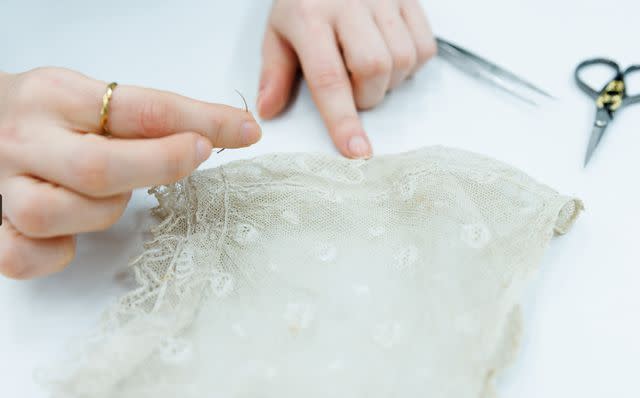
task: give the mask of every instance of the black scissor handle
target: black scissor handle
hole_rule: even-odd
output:
[[[626,105],[627,104],[639,103],[640,101],[640,93],[635,93],[632,95],[627,95],[624,101]],[[631,74],[635,73],[640,72],[640,65],[632,65],[627,68],[623,73],[623,75],[625,78]]]
[[[594,58],[582,62],[575,68],[574,76],[576,83],[581,90],[594,99],[598,98],[602,89],[602,88],[595,89],[585,82],[580,76],[581,72],[595,65],[604,65],[613,69],[615,73],[614,78],[622,78],[623,74],[618,64],[612,60],[604,58]]]

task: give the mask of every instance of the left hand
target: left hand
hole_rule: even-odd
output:
[[[372,153],[371,146],[357,114],[357,109],[369,109],[382,101],[387,91],[397,86],[409,77],[430,58],[434,56],[437,50],[435,39],[418,0],[275,0],[273,6],[263,44],[263,67],[257,106],[261,116],[268,119],[277,116],[287,105],[299,66],[307,79],[312,95],[336,146],[343,155],[353,158],[369,158]]]

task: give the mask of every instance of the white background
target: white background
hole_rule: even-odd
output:
[[[524,299],[526,324],[522,350],[514,365],[501,376],[500,389],[502,398],[565,397],[640,397],[640,288],[639,198],[640,106],[622,110],[608,132],[588,169],[581,168],[594,113],[594,106],[572,83],[573,66],[585,58],[602,55],[617,59],[621,64],[640,63],[640,3],[636,0],[530,0],[526,1],[498,0],[468,1],[437,0],[424,3],[436,33],[475,51],[552,91],[558,98],[534,109],[467,77],[437,58],[403,87],[390,94],[381,107],[362,115],[377,154],[395,153],[435,144],[459,147],[486,154],[515,165],[563,193],[581,197],[588,208],[569,235],[553,240],[535,281]],[[0,7],[0,70],[17,72],[44,65],[66,66],[103,80],[161,88],[205,100],[242,106],[233,89],[241,90],[253,105],[258,81],[260,39],[270,2],[254,0],[169,2],[165,0],[145,1],[110,0],[93,5],[81,0],[39,1],[1,0]],[[33,380],[33,371],[52,360],[93,326],[106,306],[127,289],[117,277],[132,256],[140,252],[149,209],[155,202],[142,191],[137,191],[123,220],[109,231],[80,237],[77,260],[63,273],[39,281],[17,282],[0,278],[0,397],[46,397]],[[227,161],[277,151],[316,151],[336,153],[304,86],[289,113],[275,121],[263,123],[263,142],[249,149],[227,151],[213,156],[203,167],[213,167]]]

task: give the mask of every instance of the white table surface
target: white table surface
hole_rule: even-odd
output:
[[[462,1],[436,0],[424,3],[437,34],[468,47],[554,92],[558,98],[534,109],[471,79],[436,58],[411,81],[391,94],[380,107],[362,115],[376,153],[395,153],[435,144],[458,147],[490,155],[514,165],[561,192],[581,197],[588,208],[569,235],[553,240],[534,283],[524,299],[526,327],[521,352],[514,365],[501,376],[500,389],[502,398],[565,397],[640,397],[640,298],[639,189],[640,107],[621,110],[588,169],[583,171],[582,161],[594,115],[594,105],[573,85],[572,72],[576,63],[590,56],[605,55],[625,63],[640,62],[640,3],[636,0],[592,0]],[[113,0],[97,3],[77,0],[47,1],[3,0],[0,6],[0,70],[16,72],[43,65],[66,66],[107,81],[156,87],[211,101],[242,105],[233,89],[238,89],[253,103],[258,80],[260,40],[270,2],[254,0],[170,2],[166,0],[142,1]],[[55,358],[91,328],[107,305],[127,289],[115,277],[139,251],[153,201],[144,191],[137,191],[123,219],[109,231],[80,236],[78,258],[65,272],[39,281],[17,282],[0,278],[0,397],[45,397],[45,392],[33,382],[33,371]],[[292,108],[279,120],[262,123],[265,138],[256,147],[214,155],[203,167],[213,167],[227,161],[277,151],[317,151],[336,153],[304,86]]]

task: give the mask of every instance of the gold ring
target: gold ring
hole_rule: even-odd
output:
[[[101,134],[108,135],[109,133],[107,126],[109,118],[110,105],[111,99],[113,92],[118,84],[115,82],[113,82],[108,85],[105,93],[102,99],[102,107],[100,113],[100,126]]]

